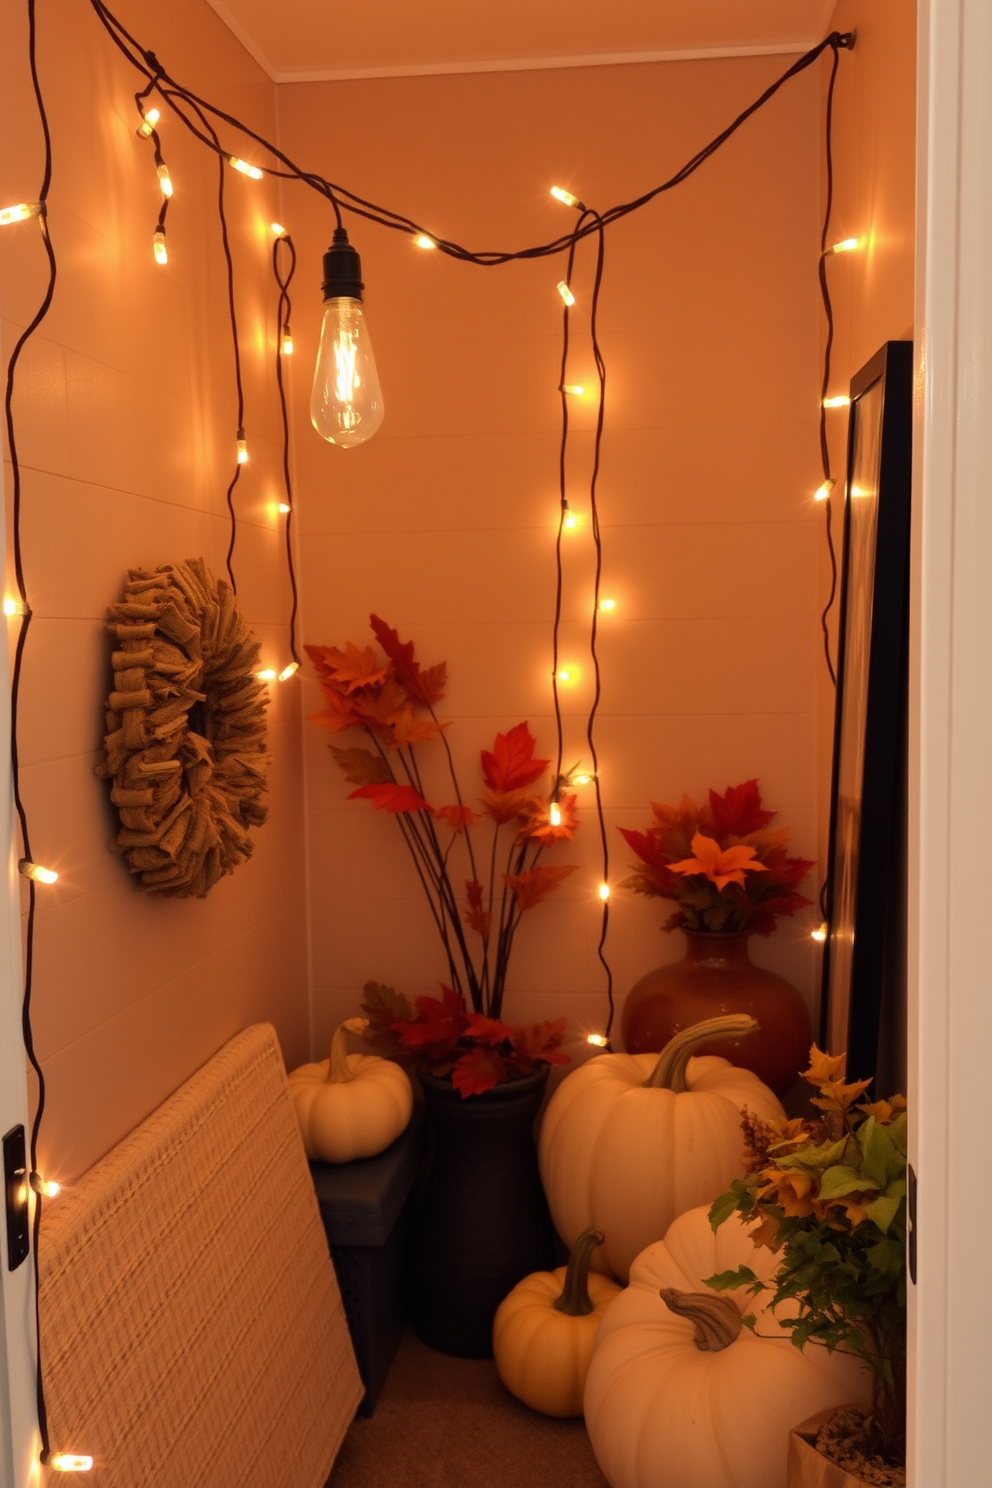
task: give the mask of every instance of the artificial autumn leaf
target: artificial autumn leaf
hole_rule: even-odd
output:
[[[447,678],[446,663],[440,663],[424,671],[414,659],[414,644],[401,642],[397,632],[386,624],[381,618],[373,614],[370,618],[370,626],[383,649],[392,662],[397,677],[411,698],[429,708],[443,697]]]
[[[532,804],[536,806],[540,805],[526,787],[511,791],[486,790],[479,799],[487,814],[499,825],[509,823],[525,816]]]
[[[430,810],[428,803],[412,786],[390,782],[377,782],[363,786],[350,793],[348,799],[368,799],[378,810],[385,810],[393,814],[406,813],[421,810]]]
[[[396,1049],[397,1037],[392,1026],[398,1021],[413,1018],[414,1008],[409,999],[390,986],[372,981],[367,981],[363,989],[362,1011],[368,1019],[368,1026],[363,1036],[363,1040],[378,1051],[392,1052]]]
[[[801,1077],[813,1086],[819,1086],[842,1078],[846,1062],[846,1054],[832,1056],[825,1053],[814,1042],[810,1051],[810,1064]]]
[[[528,802],[525,807],[523,824],[518,839],[539,843],[544,847],[562,839],[571,840],[579,824],[576,806],[577,795],[562,794],[558,800],[547,806],[542,802],[536,801]],[[558,823],[551,820],[552,806],[558,806]]]
[[[329,749],[348,782],[359,786],[390,781],[392,777],[387,762],[378,755],[362,748],[345,749],[329,744]]]
[[[354,694],[350,700],[361,722],[374,729],[391,731],[394,724],[408,708],[408,699],[402,687],[391,676],[376,690],[371,689]]]
[[[414,1049],[432,1058],[441,1058],[455,1047],[461,1034],[465,1019],[464,1005],[459,994],[449,987],[442,985],[442,999],[422,995],[416,999],[417,1018],[413,1020],[398,1020],[391,1025],[405,1048]]]
[[[701,826],[701,810],[689,795],[684,795],[678,806],[654,802],[650,803],[654,819],[650,834],[655,838],[667,862],[688,855],[692,838]]]
[[[389,674],[389,665],[379,666],[372,646],[360,650],[348,640],[344,652],[334,647],[307,647],[308,654],[320,651],[320,672],[328,674],[337,686],[350,693],[361,687],[373,687],[384,681]]]
[[[481,751],[481,764],[487,786],[494,792],[512,792],[525,788],[538,780],[547,768],[549,761],[533,758],[536,742],[526,722],[521,722],[506,733],[497,735],[492,752],[485,750]]]
[[[521,1060],[551,1064],[571,1063],[571,1057],[559,1051],[564,1038],[568,1021],[563,1017],[556,1020],[550,1020],[528,1025],[520,1025],[513,1028],[511,1035],[512,1046],[515,1054]]]
[[[452,804],[436,808],[434,814],[436,818],[446,821],[454,832],[459,833],[476,823],[482,818],[470,808],[460,804]]]
[[[454,1066],[451,1076],[453,1087],[458,1089],[463,1099],[474,1094],[481,1094],[491,1089],[502,1079],[506,1072],[506,1061],[496,1049],[482,1045],[476,1046],[460,1057]]]
[[[503,879],[515,897],[517,905],[522,911],[536,906],[550,895],[564,879],[577,869],[577,864],[554,866],[539,866],[517,874],[504,874]]]
[[[408,704],[400,712],[392,723],[393,743],[396,747],[411,745],[422,742],[426,742],[439,735],[442,729],[448,726],[447,721],[439,721],[432,718],[417,718]]]
[[[737,786],[729,786],[722,797],[710,788],[709,803],[716,834],[721,839],[728,837],[743,838],[765,827],[776,813],[762,809],[756,777]]]
[[[483,885],[475,880],[466,880],[466,892],[468,904],[464,917],[467,924],[485,939],[489,936],[492,918],[491,913],[483,907]]]
[[[467,1016],[465,1031],[466,1036],[481,1043],[497,1047],[512,1035],[510,1026],[497,1019],[490,1018],[478,1013],[472,1013]]]
[[[352,727],[361,726],[363,721],[347,699],[322,684],[322,690],[326,705],[320,712],[309,716],[309,721],[313,721],[333,733],[342,731]]]
[[[728,884],[744,885],[744,875],[748,872],[766,872],[764,865],[756,861],[754,848],[739,845],[723,850],[714,839],[697,832],[692,841],[693,858],[670,864],[671,872],[687,875],[703,875],[721,890]]]
[[[624,828],[618,828],[622,835],[645,866],[635,870],[622,886],[645,894],[673,898],[680,892],[680,880],[672,874],[668,859],[656,835],[652,832],[644,833]]]

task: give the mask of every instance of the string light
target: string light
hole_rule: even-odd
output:
[[[612,612],[616,607],[616,600],[612,598],[603,598],[599,604],[599,610],[606,612]]]
[[[609,884],[604,882],[599,885],[598,894],[600,900],[605,901],[609,900],[611,893]]]
[[[284,355],[292,355],[294,351],[294,345],[289,325],[288,324],[283,327],[282,335],[281,350]]]
[[[247,442],[243,435],[237,439],[236,447],[237,451],[237,464],[242,465],[248,464],[249,456]]]
[[[579,519],[575,513],[569,509],[565,513],[562,520],[562,524],[564,528],[571,531],[577,528]]]
[[[278,505],[278,510],[281,515],[288,515],[292,508],[288,502],[280,502]]]
[[[563,280],[557,284],[558,291],[564,303],[568,307],[572,307],[575,303],[575,298],[566,282]]]
[[[61,1186],[57,1181],[43,1179],[39,1173],[33,1171],[30,1176],[31,1187],[35,1193],[48,1198],[56,1198],[61,1191]]]
[[[42,208],[41,202],[23,202],[0,209],[0,226],[11,225],[40,215]]]
[[[582,385],[572,384],[562,384],[561,391],[567,395],[579,397],[584,396],[586,388]]]
[[[6,617],[20,616],[26,614],[26,608],[24,604],[20,599],[10,596],[5,596],[3,602],[3,612]]]
[[[850,397],[845,395],[837,395],[823,398],[822,403],[823,408],[830,409],[845,407],[849,406],[851,401]]]
[[[422,233],[415,236],[414,240],[415,246],[425,250],[436,249],[437,245],[435,241],[431,237]]]
[[[57,1472],[87,1472],[93,1469],[94,1461],[92,1456],[81,1454],[56,1453],[51,1457],[50,1466]]]
[[[835,478],[828,478],[819,486],[814,494],[814,500],[818,502],[826,500],[829,496],[836,483]]]
[[[594,1033],[587,1036],[587,1043],[596,1047],[602,1048],[606,1048],[608,1044],[608,1039],[602,1034]]]
[[[828,932],[828,926],[826,922],[822,922],[818,927],[811,932],[811,937],[817,942],[822,943],[827,940]]]
[[[571,777],[571,783],[581,786],[591,783],[594,777],[588,774],[583,773]]]
[[[293,661],[286,666],[278,675],[278,682],[284,682],[290,679],[299,669],[299,662]]]
[[[552,802],[549,809],[549,821],[551,826],[556,827],[561,826],[562,816],[561,809],[557,802]]]
[[[826,254],[833,255],[851,252],[858,250],[863,244],[863,240],[857,237],[851,237],[840,241],[825,250]]]
[[[276,238],[284,238],[288,236],[286,228],[278,222],[274,222],[270,224],[270,229]]]
[[[573,682],[577,679],[577,672],[571,668],[564,668],[558,670],[556,674],[556,679],[559,683],[567,685]]]
[[[272,668],[266,668],[255,672],[256,679],[263,682],[271,682],[277,680],[277,672]]]
[[[553,186],[550,190],[551,196],[566,206],[577,207],[581,205],[577,197],[566,190],[557,186]]]
[[[143,113],[143,122],[136,130],[137,137],[148,139],[150,137],[161,116],[159,111],[155,106]]]
[[[58,879],[58,873],[25,858],[19,861],[18,867],[20,874],[24,877],[46,885],[54,884]]]
[[[153,240],[153,250],[155,261],[162,266],[168,263],[168,256],[165,233],[163,230],[159,230],[154,233]]]
[[[254,180],[259,180],[263,179],[264,173],[261,169],[238,157],[231,156],[228,161],[234,169]]]
[[[164,163],[157,166],[157,174],[163,195],[167,199],[171,199],[173,195],[173,186],[168,168]]]

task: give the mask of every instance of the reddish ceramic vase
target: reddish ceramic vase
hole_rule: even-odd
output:
[[[776,973],[752,964],[748,952],[749,933],[726,934],[683,931],[688,946],[683,960],[652,970],[637,982],[626,999],[622,1019],[622,1033],[626,1051],[636,1053],[659,1051],[675,1033],[702,1020],[727,1013],[749,1013],[757,1019],[761,1029],[745,1039],[714,1041],[697,1052],[723,1056],[734,1064],[749,1069],[780,1096],[788,1092],[807,1065],[812,1036],[809,1013],[797,989]]]

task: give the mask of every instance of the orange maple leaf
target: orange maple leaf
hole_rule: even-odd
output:
[[[347,699],[322,684],[322,690],[326,705],[320,712],[309,716],[309,721],[313,721],[333,733],[339,732],[349,728],[361,726],[363,721]]]
[[[689,876],[702,875],[714,883],[720,891],[729,883],[744,885],[746,872],[767,872],[765,866],[755,860],[755,849],[738,844],[723,851],[714,839],[697,832],[691,841],[693,857],[669,865],[671,871]]]
[[[391,676],[376,690],[371,689],[354,694],[350,700],[362,723],[374,729],[391,732],[394,724],[409,706],[406,693]]]
[[[494,792],[514,792],[533,784],[546,771],[549,761],[533,758],[536,742],[525,721],[504,733],[496,735],[493,751],[481,750],[481,763],[486,785]]]
[[[551,894],[565,878],[577,869],[577,864],[556,866],[541,866],[516,874],[504,874],[503,879],[514,895],[518,906],[522,911],[536,906]]]
[[[489,935],[492,917],[490,912],[483,908],[483,885],[475,880],[466,880],[466,894],[468,906],[464,914],[464,918],[467,924],[485,939]]]
[[[331,745],[327,745],[348,782],[359,786],[390,781],[391,777],[389,766],[381,756],[363,748],[344,749]]]
[[[378,809],[398,814],[421,810],[431,810],[425,799],[411,786],[389,782],[367,784],[350,793],[348,799],[368,799]]]
[[[511,791],[485,790],[479,799],[485,810],[499,826],[526,816],[530,808],[541,809],[541,802],[526,788]]]
[[[481,820],[480,816],[470,808],[460,804],[451,804],[434,809],[435,817],[445,821],[457,834]]]
[[[337,686],[350,693],[361,687],[376,686],[385,680],[390,672],[389,664],[378,666],[374,648],[370,646],[361,650],[348,640],[344,652],[334,647],[307,647],[308,652],[314,660],[320,674],[329,676]],[[319,665],[314,654],[319,651],[320,655]]]
[[[441,722],[431,718],[416,718],[411,706],[407,705],[392,723],[393,742],[396,747],[427,741],[437,736],[443,728],[449,726],[447,721]]]
[[[560,1052],[560,1046],[564,1038],[567,1026],[567,1019],[563,1017],[556,1020],[545,1021],[533,1024],[516,1026],[512,1031],[512,1043],[515,1055],[523,1061],[560,1064],[572,1062],[570,1056]]]

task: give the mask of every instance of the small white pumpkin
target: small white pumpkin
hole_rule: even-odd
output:
[[[800,1352],[761,1300],[743,1291],[716,1292],[704,1286],[707,1276],[747,1264],[761,1281],[773,1275],[780,1258],[766,1248],[754,1247],[737,1215],[712,1232],[705,1205],[676,1218],[663,1241],[653,1244],[633,1261],[629,1287],[609,1306],[600,1328],[585,1391],[585,1420],[597,1461],[612,1488],[785,1488],[789,1430],[813,1414],[870,1397],[870,1380],[858,1360],[812,1343]],[[740,1324],[743,1312],[755,1315],[754,1332]]]
[[[543,1119],[539,1147],[541,1173],[554,1224],[567,1245],[588,1228],[603,1229],[607,1239],[591,1264],[626,1282],[632,1259],[649,1244],[662,1238],[677,1215],[695,1206],[711,1202],[744,1172],[741,1109],[745,1107],[766,1121],[785,1115],[777,1097],[752,1073],[716,1056],[691,1057],[693,1049],[719,1037],[741,1037],[759,1026],[748,1014],[708,1019],[676,1034],[659,1054],[606,1054],[597,1056],[566,1077],[555,1091]]]
[[[406,1072],[393,1061],[373,1055],[346,1052],[346,1033],[363,1033],[369,1020],[357,1017],[343,1022],[334,1033],[328,1060],[303,1065],[289,1073],[288,1082],[308,1158],[338,1163],[375,1155],[390,1145],[407,1127],[412,1111],[412,1088]]]

